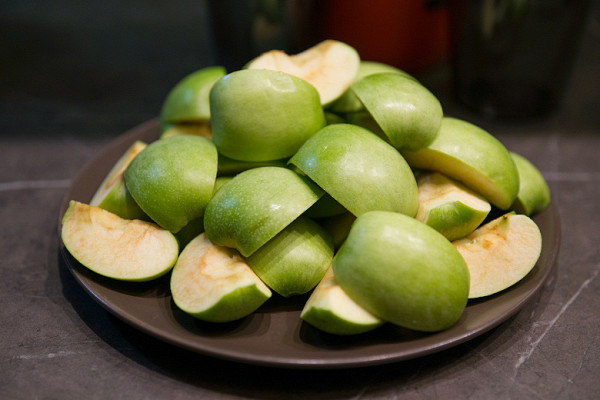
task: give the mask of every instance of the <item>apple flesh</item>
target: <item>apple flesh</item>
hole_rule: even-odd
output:
[[[181,253],[172,271],[170,283],[172,298],[177,307],[186,313],[203,321],[220,323],[238,320],[256,311],[265,301],[271,297],[271,291],[254,273],[235,249],[216,246],[209,241],[203,233],[188,243]]]
[[[177,232],[191,221],[202,216],[212,195],[216,177],[218,161],[217,150],[211,141],[203,137],[188,135],[182,135],[155,141],[147,146],[138,156],[134,158],[125,171],[125,182],[136,202],[147,215],[160,226],[173,232]]]
[[[545,209],[549,205],[551,198],[550,189],[545,179],[537,167],[526,158],[516,153],[510,152],[511,156],[517,168],[519,175],[519,180],[520,184],[517,197],[510,208],[518,213],[530,216]]]
[[[300,314],[300,318],[317,329],[331,334],[340,335],[354,335],[364,333],[373,330],[386,322],[367,311],[350,298],[339,285],[335,279],[332,268],[328,268],[327,272],[311,294]]]
[[[424,86],[412,77],[397,73],[377,73],[363,78],[352,85],[352,90],[364,105],[366,109],[389,139],[393,146],[401,150],[405,149],[415,151],[428,145],[434,140],[437,135],[443,115],[442,107],[438,99]]]
[[[519,188],[519,175],[513,159],[504,145],[489,133],[481,128],[466,121],[454,118],[444,117],[438,134],[431,144],[417,151],[402,151],[402,154],[412,168],[437,171],[462,183],[469,188],[481,195],[493,205],[503,210],[508,210],[516,198]]]
[[[484,198],[455,181],[437,172],[431,173],[422,173],[417,176],[417,183],[419,191],[419,207],[416,219],[432,227],[442,234],[450,241],[461,238],[474,231],[485,219],[491,210],[491,205]]]
[[[360,58],[356,50],[345,43],[334,40],[325,40],[302,52],[291,56],[280,50],[272,50],[262,54],[250,62],[246,67],[250,69],[268,69],[287,73],[303,79],[315,87],[319,93],[321,104],[325,106],[339,98],[349,87],[358,73],[360,62]]]
[[[206,121],[207,122],[189,123],[168,123],[161,126],[161,131],[160,138],[162,139],[174,136],[185,135],[195,135],[205,137],[212,140],[212,130],[210,122]]]
[[[235,248],[245,257],[249,256],[275,236],[316,202],[323,193],[322,189],[306,178],[287,168],[275,167],[261,167],[245,171],[237,175],[218,190],[208,204],[204,218],[205,231],[209,239],[217,245]]]
[[[343,206],[357,216],[370,210],[385,210],[399,212],[412,216],[416,214],[418,206],[418,191],[414,175],[406,162],[396,149],[366,129],[350,124],[334,124],[323,128],[308,140],[304,144],[290,160],[289,163],[305,174]]]
[[[527,275],[535,265],[541,253],[542,239],[538,226],[529,217],[520,214],[508,213],[482,226],[466,237],[452,243],[464,259],[470,272],[470,283],[469,298],[479,298],[497,293],[515,284]]]
[[[66,248],[72,256],[84,266],[99,274],[113,279],[127,281],[146,281],[158,278],[170,271],[177,259],[179,252],[178,243],[172,233],[152,223],[146,221],[125,219],[101,208],[71,200],[69,206],[62,219],[61,238]]]
[[[102,182],[90,201],[90,205],[99,207],[126,219],[140,219],[145,220],[149,218],[142,210],[132,197],[124,181],[124,172],[130,163],[147,145],[141,141],[135,141],[118,160]]]
[[[355,302],[377,317],[403,327],[419,331],[438,331],[448,328],[458,321],[467,304],[469,289],[469,271],[461,255],[443,235],[421,222],[402,214],[384,211],[372,211],[359,216],[354,223],[345,242],[335,256],[333,262],[334,276],[341,287]]]
[[[210,93],[211,120],[213,133],[213,140],[221,154],[232,159],[247,161],[263,161],[283,159],[292,155],[311,136],[322,127],[326,125],[326,119],[316,89],[306,81],[282,72],[270,70],[241,70],[226,75],[214,85]]]
[[[328,232],[315,222],[305,217],[301,216],[286,227],[272,239],[246,258],[246,262],[269,288],[284,297],[288,297],[305,294],[314,288],[320,281],[331,264],[333,256],[333,242]]]

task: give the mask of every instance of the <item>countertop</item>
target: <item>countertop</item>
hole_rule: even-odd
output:
[[[227,399],[258,398],[389,399],[396,398],[543,399],[592,399],[600,392],[600,277],[600,216],[600,109],[600,14],[597,2],[589,18],[562,106],[555,114],[537,119],[499,120],[483,118],[454,101],[443,66],[419,77],[439,97],[445,112],[475,122],[499,138],[509,148],[521,153],[535,163],[549,182],[561,229],[560,252],[554,269],[542,289],[515,315],[497,327],[469,341],[437,353],[405,361],[360,368],[315,370],[275,368],[242,364],[193,353],[155,339],[116,318],[91,298],[72,276],[59,251],[58,222],[62,196],[85,163],[126,130],[155,117],[168,90],[189,71],[217,63],[210,40],[204,3],[191,1],[159,2],[83,2],[62,0],[51,4],[28,1],[0,5],[0,222],[0,272],[0,399]]]

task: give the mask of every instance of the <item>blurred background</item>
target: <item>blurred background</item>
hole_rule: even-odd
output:
[[[518,52],[530,53],[544,43],[551,43],[545,54],[538,56],[537,65],[526,65],[529,76],[538,77],[544,66],[556,61],[568,71],[581,46],[577,39],[584,27],[599,31],[599,0],[564,1],[488,0],[477,1],[439,0],[407,1],[385,0],[334,0],[320,1],[298,0],[175,0],[167,2],[155,0],[106,1],[76,0],[8,1],[0,4],[0,134],[20,133],[38,134],[67,129],[82,135],[108,131],[117,133],[157,115],[163,100],[171,87],[187,74],[205,66],[220,64],[231,70],[239,68],[252,57],[265,50],[279,48],[292,53],[300,51],[324,38],[343,40],[356,47],[362,58],[389,63],[415,75],[446,103],[455,100],[451,67],[453,54],[459,54],[463,63],[461,73],[464,82],[490,65],[499,66],[498,45],[508,41],[521,44]],[[516,10],[528,3],[548,5],[543,19],[528,27],[529,31],[518,33],[515,23]],[[543,78],[561,88],[570,74],[552,69]],[[493,35],[493,50],[477,36]],[[537,39],[524,42],[522,38],[533,37]],[[598,54],[587,58],[598,61]],[[466,5],[474,12],[465,13]],[[467,46],[459,49],[457,43]]]

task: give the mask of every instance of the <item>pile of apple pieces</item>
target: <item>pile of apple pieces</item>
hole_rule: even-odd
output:
[[[535,266],[541,251],[541,234],[531,216],[549,205],[550,191],[538,168],[521,156],[510,152],[488,132],[466,121],[444,116],[438,99],[413,77],[391,66],[361,60],[355,50],[342,42],[328,40],[293,57],[279,51],[270,51],[249,62],[244,69],[227,74],[222,67],[206,67],[182,79],[167,96],[161,114],[161,137],[150,144],[135,142],[112,169],[88,205],[72,200],[62,222],[62,239],[68,251],[83,265],[102,275],[119,280],[146,281],[169,273],[173,301],[185,312],[204,321],[223,322],[240,319],[254,312],[275,293],[286,298],[311,293],[300,318],[324,332],[345,335],[367,332],[387,322],[418,331],[440,331],[457,323],[469,299],[493,295],[520,281]],[[500,211],[501,217],[491,218],[491,211]]]

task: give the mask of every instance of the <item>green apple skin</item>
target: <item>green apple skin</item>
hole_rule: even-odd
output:
[[[326,230],[330,233],[334,241],[334,246],[335,250],[339,249],[345,240],[353,224],[356,219],[355,215],[349,212],[346,212],[341,214],[332,216],[327,218],[323,221],[323,225]]]
[[[249,169],[268,166],[285,167],[288,159],[261,161],[244,161],[232,159],[221,154],[218,154],[218,167],[217,176],[232,176]]]
[[[148,145],[141,141],[135,141],[125,152],[114,165],[102,182],[90,201],[90,205],[99,207],[111,212],[125,219],[133,219],[148,220],[150,219],[142,210],[132,197],[124,181],[123,174],[129,163]]]
[[[402,154],[412,168],[436,171],[458,181],[484,197],[493,205],[503,210],[508,210],[516,198],[519,188],[519,175],[514,162],[507,149],[499,140],[483,129],[466,121],[449,117],[444,117],[436,139],[428,146],[416,151],[402,151]]]
[[[192,122],[204,122],[210,120],[210,113],[209,94],[213,85],[226,74],[225,68],[220,66],[211,66],[196,71],[188,75],[176,84],[167,95],[163,103],[160,115],[160,119],[164,123],[168,122],[173,123]]]
[[[305,294],[314,288],[320,281],[331,264],[333,256],[333,241],[330,235],[320,225],[308,218],[300,216],[246,259],[247,263],[258,276],[272,290],[284,297],[290,297]]]
[[[171,292],[175,305],[183,311],[196,318],[207,322],[220,323],[235,321],[245,317],[257,310],[272,294],[268,288],[256,275],[235,250],[216,246],[207,239],[204,233],[195,238],[183,249],[172,271],[170,283]]]
[[[170,271],[178,258],[179,250],[178,242],[172,233],[159,227],[155,224],[147,221],[125,219],[102,208],[71,200],[61,222],[61,238],[65,247],[76,260],[89,269],[100,275],[116,280],[136,282],[149,281],[164,275]]]
[[[236,71],[227,75],[214,85],[210,93],[211,120],[213,131],[213,140],[221,154],[232,159],[247,161],[266,161],[288,158],[311,136],[322,127],[326,125],[326,119],[316,89],[306,81],[286,73],[270,70],[249,70]]]
[[[437,135],[443,115],[442,107],[439,101],[427,88],[411,77],[396,73],[377,73],[366,77],[352,84],[352,90],[388,137],[393,146],[401,150],[406,149],[414,151],[429,145]]]
[[[520,185],[517,197],[510,208],[520,214],[530,216],[543,210],[550,204],[551,196],[549,187],[545,179],[537,167],[526,158],[514,152],[510,152],[512,158],[515,163],[519,174],[519,181]]]
[[[334,124],[323,128],[306,142],[290,160],[289,164],[293,165],[309,177],[344,207],[357,216],[370,210],[389,210],[415,216],[418,206],[418,192],[415,178],[409,166],[397,150],[368,130],[351,124]]]
[[[344,292],[335,279],[332,268],[329,268],[325,275],[311,294],[301,312],[301,319],[320,330],[331,334],[340,335],[356,335],[370,331],[384,324],[385,322],[367,311],[356,303]]]
[[[323,194],[322,189],[308,179],[287,168],[275,167],[261,167],[245,171],[237,175],[218,190],[209,202],[204,217],[205,231],[209,239],[216,245],[235,248],[246,258],[275,236],[316,202]]]
[[[327,110],[339,114],[356,113],[354,112],[364,111],[364,106],[351,89],[348,89],[343,95],[327,107]],[[357,74],[354,80],[354,82],[358,81],[364,77],[378,73],[387,72],[397,73],[413,78],[409,74],[393,66],[383,63],[365,60],[361,60]]]
[[[351,298],[368,311],[382,319],[403,327],[419,331],[439,331],[450,327],[459,320],[467,304],[469,289],[469,272],[463,258],[447,239],[434,229],[415,219],[402,214],[383,211],[373,211],[359,216],[354,223],[346,240],[335,256],[333,262],[333,272],[338,283]]]
[[[324,193],[322,197],[305,212],[305,216],[312,218],[324,218],[329,217],[347,212],[347,211],[343,206],[327,193]]]
[[[176,233],[191,221],[202,216],[212,195],[216,177],[218,160],[216,146],[209,140],[202,137],[190,135],[182,135],[155,141],[147,146],[129,165],[125,171],[125,182],[136,202],[151,219],[164,228]]]

